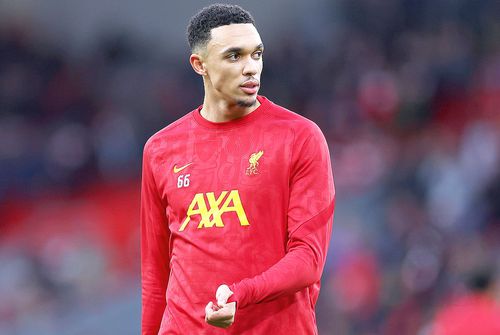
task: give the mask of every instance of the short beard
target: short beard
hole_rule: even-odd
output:
[[[249,102],[248,101],[240,100],[237,101],[237,105],[240,107],[247,108],[254,106],[257,102],[257,99],[254,100]]]

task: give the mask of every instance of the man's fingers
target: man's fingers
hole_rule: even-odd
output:
[[[213,304],[213,302],[209,302],[206,306],[205,309],[206,318],[205,316],[206,321],[209,317],[210,317],[217,311],[220,309],[218,306]]]
[[[229,311],[224,309],[225,308],[221,308],[221,309],[217,311],[211,312],[209,319],[213,320],[222,321],[230,320],[230,319],[234,318],[234,315],[230,312]]]
[[[214,310],[212,307],[211,309],[209,317],[212,320],[217,320],[221,321],[233,319],[234,317],[235,312],[233,306],[229,305],[231,304],[227,304],[223,307],[217,309],[219,310]],[[215,305],[211,306],[214,307],[218,307]]]
[[[212,308],[214,303],[210,302],[206,305],[205,310],[205,321],[209,321],[208,320],[213,312]]]
[[[207,313],[207,308],[211,310],[212,311],[216,311],[220,309],[220,307],[215,304],[212,301],[210,302],[206,305],[205,310]]]
[[[231,320],[222,320],[224,321],[218,320],[213,320],[210,319],[206,320],[207,323],[213,326],[219,327],[226,328],[232,325],[233,323],[233,321]]]
[[[230,303],[225,305],[217,310],[214,309],[218,307],[211,302],[205,307],[206,314],[205,318],[206,322],[212,325],[217,327],[226,328],[230,326],[234,322],[235,310],[235,303]]]

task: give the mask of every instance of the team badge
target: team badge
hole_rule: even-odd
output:
[[[249,176],[258,174],[259,159],[263,156],[264,152],[265,151],[261,150],[257,152],[252,154],[249,159],[249,166],[246,170],[246,175],[250,175]]]

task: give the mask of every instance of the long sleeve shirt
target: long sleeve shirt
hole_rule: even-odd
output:
[[[248,115],[228,122],[213,123],[200,116],[201,106],[152,136],[144,147],[141,206],[142,334],[317,334],[314,308],[319,294],[320,280],[331,235],[335,195],[330,156],[324,136],[313,122],[273,103],[263,96],[258,96],[260,106]],[[230,300],[238,302],[234,325],[225,330],[208,325],[204,320],[206,303],[215,299],[215,291],[220,284],[228,284],[234,293]]]

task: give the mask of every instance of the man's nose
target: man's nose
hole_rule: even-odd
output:
[[[244,66],[243,71],[243,75],[248,76],[252,76],[258,73],[258,70],[260,65],[259,60],[256,60],[250,57],[249,57]]]

